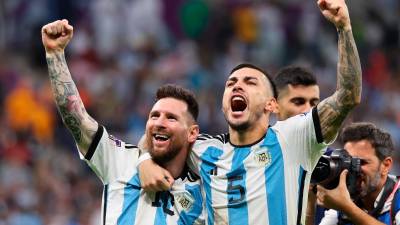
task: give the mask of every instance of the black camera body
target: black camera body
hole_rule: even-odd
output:
[[[343,170],[347,169],[348,171],[346,182],[350,195],[354,196],[357,191],[357,183],[361,173],[361,159],[359,158],[350,156],[348,152],[344,149],[335,149],[330,156],[322,156],[319,160],[311,176],[311,183],[315,183],[319,184],[327,189],[333,189],[337,187],[339,183],[340,175]]]

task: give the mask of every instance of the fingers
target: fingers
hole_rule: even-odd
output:
[[[70,24],[69,26],[68,20],[64,19],[62,20],[58,20],[53,22],[46,25],[42,28],[42,33],[51,36],[58,36],[63,35],[63,36],[67,35],[72,34],[73,28]]]
[[[141,183],[141,187],[146,191],[154,192],[157,191],[162,191],[169,190],[172,186],[174,180],[170,173],[166,170],[155,163],[151,160],[144,160],[139,166],[139,175]]]
[[[336,15],[341,7],[341,2],[336,0],[318,0],[317,3],[321,11],[327,10],[328,11],[333,15]]]
[[[63,35],[69,34],[73,32],[73,28],[70,24],[69,26],[68,20],[64,19],[63,18],[62,22],[64,26],[63,27]]]
[[[347,168],[346,170],[343,170],[340,175],[339,186],[344,187],[342,186],[346,186],[346,180],[348,172]]]
[[[150,192],[165,191],[170,190],[174,181],[174,180],[170,174],[168,173],[165,174],[160,176],[153,177],[150,181],[141,184],[142,187],[145,191]]]

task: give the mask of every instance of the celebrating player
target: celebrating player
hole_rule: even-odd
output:
[[[269,116],[276,104],[275,98],[276,94],[275,87],[268,75],[260,69],[250,64],[242,64],[233,69],[226,83],[223,99],[223,111],[229,126],[229,133],[215,136],[201,135],[196,142],[190,155],[190,160],[201,177],[203,182],[205,192],[208,224],[268,224],[272,225],[289,224],[300,224],[300,216],[302,185],[308,186],[304,171],[311,171],[328,144],[335,140],[338,130],[346,116],[361,100],[361,68],[358,54],[353,38],[348,10],[344,0],[319,0],[318,4],[323,15],[337,27],[339,38],[339,58],[337,76],[337,89],[333,95],[325,99],[308,113],[299,115],[278,123],[268,128]],[[172,178],[164,179],[169,174],[153,164],[150,159],[140,164],[140,174],[143,186],[152,189],[161,188],[160,182],[165,186],[171,185]]]
[[[64,50],[73,35],[73,27],[69,25],[67,20],[59,20],[46,25],[42,29],[42,40],[45,48],[50,80],[56,103],[65,125],[71,132],[79,148],[80,155],[88,164],[102,181],[104,185],[102,224],[112,225],[117,224],[125,225],[142,224],[204,224],[203,205],[198,177],[188,170],[185,161],[190,148],[197,138],[199,130],[196,120],[198,113],[198,104],[192,93],[185,89],[170,84],[157,89],[156,102],[150,112],[146,126],[146,133],[150,153],[155,161],[169,172],[175,181],[171,190],[153,194],[145,193],[141,187],[136,169],[140,152],[137,147],[115,138],[107,133],[106,129],[89,116],[85,109],[67,66],[64,54]]]

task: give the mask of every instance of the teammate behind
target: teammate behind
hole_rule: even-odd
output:
[[[275,112],[277,114],[278,120],[285,120],[293,116],[309,112],[311,108],[316,106],[320,100],[320,91],[315,77],[312,72],[303,67],[295,66],[288,66],[278,71],[274,78],[274,82],[276,86],[277,90],[277,108]]]

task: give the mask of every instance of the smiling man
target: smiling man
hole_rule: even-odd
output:
[[[156,101],[151,110],[146,125],[146,132],[148,139],[149,152],[156,161],[171,174],[174,184],[171,190],[154,193],[147,193],[142,189],[136,169],[140,152],[137,147],[120,140],[108,134],[107,130],[91,117],[86,111],[75,84],[68,69],[63,51],[73,36],[73,27],[69,25],[67,20],[59,20],[46,25],[42,29],[42,39],[45,50],[51,84],[56,103],[64,123],[71,132],[78,147],[81,158],[84,159],[104,184],[102,225],[167,224],[204,224],[203,205],[199,179],[189,170],[185,162],[190,149],[198,136],[199,130],[196,120],[198,115],[198,104],[194,96],[190,91],[174,85],[166,85],[159,88],[156,95]]]

